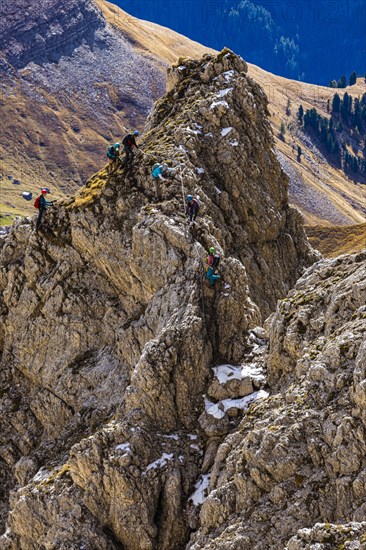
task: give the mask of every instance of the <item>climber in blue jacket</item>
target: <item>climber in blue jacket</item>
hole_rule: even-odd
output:
[[[167,177],[170,173],[174,173],[175,171],[174,169],[167,167],[169,166],[165,163],[161,164],[155,164],[152,171],[151,175],[154,181],[156,198],[157,200],[161,200],[161,189],[160,182],[168,182],[171,180]]]

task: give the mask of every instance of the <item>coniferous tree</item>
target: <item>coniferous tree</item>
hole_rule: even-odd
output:
[[[352,117],[352,126],[356,128],[359,133],[361,134],[363,129],[362,116],[362,112],[360,102],[358,98],[355,98],[354,103],[354,109]]]
[[[302,149],[300,145],[298,145],[297,150],[297,159],[300,163],[301,161]]]
[[[355,71],[351,73],[349,80],[349,86],[355,85],[357,81],[357,75]]]
[[[328,99],[327,102],[327,111],[329,114],[330,110],[330,99]]]
[[[332,80],[329,84],[329,87],[333,88],[337,88],[338,86],[338,84],[336,80]]]
[[[344,95],[342,102],[341,100],[341,105],[340,109],[341,115],[343,121],[347,122],[348,120],[350,109],[350,97],[348,93],[346,92]]]
[[[338,83],[337,87],[340,88],[346,88],[347,84],[346,76],[342,75],[339,80]]]
[[[327,139],[329,134],[328,129],[328,121],[326,118],[322,118],[320,124],[320,138],[323,143],[327,143],[328,139]]]
[[[288,98],[287,102],[286,111],[286,115],[289,116],[290,116],[291,112],[290,105],[291,107],[291,102],[289,98]]]
[[[340,111],[341,101],[340,97],[337,92],[333,97],[332,106],[332,112],[335,113],[339,113]]]
[[[298,116],[299,124],[302,125],[303,121],[304,110],[302,105],[300,104],[298,111]]]

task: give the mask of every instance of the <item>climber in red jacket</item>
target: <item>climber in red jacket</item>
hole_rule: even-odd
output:
[[[220,256],[217,255],[214,247],[210,247],[209,251],[209,255],[207,257],[207,262],[206,277],[209,281],[211,286],[215,286],[213,285],[220,279],[220,275],[216,274],[215,272],[218,265],[220,261]]]

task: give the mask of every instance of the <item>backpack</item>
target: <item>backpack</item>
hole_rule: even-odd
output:
[[[134,145],[134,137],[130,134],[129,134],[123,139],[122,144],[125,146],[130,146]]]
[[[39,209],[40,197],[37,197],[34,203],[34,207],[37,209]]]
[[[114,146],[113,145],[109,147],[107,152],[107,156],[112,159],[115,160],[117,155],[116,154],[116,150]]]
[[[211,264],[212,269],[218,268],[217,267],[219,264],[220,260],[220,256],[216,255],[215,254],[213,261],[212,266]]]

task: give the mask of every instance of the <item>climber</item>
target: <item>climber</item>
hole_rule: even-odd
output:
[[[41,192],[41,196],[37,197],[34,204],[35,208],[39,210],[38,218],[37,218],[35,231],[38,231],[40,227],[41,221],[44,213],[47,208],[53,205],[53,201],[47,201],[45,197],[47,195],[48,191],[47,189],[42,189]]]
[[[220,275],[216,274],[216,269],[220,261],[220,256],[215,254],[215,252],[216,252],[214,247],[210,247],[209,250],[209,254],[207,257],[207,262],[206,277],[209,281],[211,286],[215,286],[213,285],[220,279]]]
[[[129,134],[124,138],[122,142],[124,146],[124,150],[126,155],[125,159],[125,163],[127,167],[132,166],[133,161],[134,157],[133,148],[139,148],[139,147],[136,142],[135,137],[139,136],[139,132],[135,131],[133,134]]]
[[[185,209],[186,216],[190,218],[190,223],[192,226],[195,222],[199,211],[200,206],[198,200],[192,197],[192,195],[188,195],[187,198],[186,211]]]
[[[164,176],[168,176],[170,173],[174,174],[175,170],[171,168],[170,169],[166,163],[161,164],[157,163],[158,164],[154,164],[153,169],[151,174],[154,181],[156,198],[157,200],[161,200],[161,188],[160,181],[169,183],[171,180]]]
[[[120,143],[114,143],[116,144],[110,146],[107,151],[107,156],[109,160],[109,164],[107,170],[108,174],[111,175],[118,167],[120,148]]]

